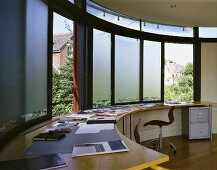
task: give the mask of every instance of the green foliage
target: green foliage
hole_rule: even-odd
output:
[[[93,108],[102,108],[106,106],[109,106],[110,104],[110,100],[96,100],[98,101],[93,101]]]
[[[154,101],[161,100],[161,98],[159,97],[144,97],[143,100],[146,101]]]
[[[128,102],[134,102],[139,101],[139,98],[122,98],[124,99],[120,99],[116,100],[116,103],[128,103],[126,102],[130,103]]]
[[[72,112],[73,104],[73,68],[73,62],[72,58],[68,58],[68,60],[60,69],[60,71],[53,69],[53,77],[52,96],[52,114],[53,116],[62,115]]]
[[[193,64],[192,63],[188,63],[185,68],[184,73],[185,76],[189,75],[193,76]]]
[[[192,63],[188,63],[185,68],[184,71],[184,73],[182,77],[180,77],[175,85],[166,86],[165,89],[165,101],[193,101],[193,67]]]
[[[43,111],[38,111],[31,113],[25,114],[25,121],[29,121],[35,119],[46,115],[47,114],[47,110],[46,109]]]

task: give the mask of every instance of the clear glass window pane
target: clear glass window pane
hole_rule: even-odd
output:
[[[159,42],[148,41],[144,41],[143,63],[143,93],[144,101],[148,101],[159,100],[161,99],[161,43]]]
[[[139,99],[139,67],[140,51],[139,53],[140,41],[137,39],[120,36],[115,36],[115,101],[116,103],[127,102],[138,101]]]
[[[202,38],[217,38],[217,27],[200,27],[199,30],[199,37]]]
[[[68,114],[73,112],[73,75],[73,39],[73,21],[66,18],[56,13],[52,13],[54,14],[53,23],[53,54],[52,61],[53,67],[52,94],[52,115],[55,116]]]
[[[74,4],[75,0],[67,0],[70,2]]]
[[[165,43],[165,70],[164,87],[165,87],[164,91],[165,95],[164,97],[165,101],[177,101],[182,102],[189,101],[193,101],[193,45],[191,44],[183,44]]]
[[[142,24],[142,31],[151,33],[165,35],[174,36],[189,37],[193,37],[193,28],[191,27],[184,27],[178,26],[164,25],[155,23],[151,23],[143,21]]]
[[[103,7],[89,0],[87,2],[87,12],[97,17],[112,23],[129,28],[137,30],[140,30],[140,21],[137,19],[132,18],[113,11]]]
[[[111,34],[101,31],[94,29],[93,34],[93,108],[96,108],[105,106],[110,104],[111,86]]]

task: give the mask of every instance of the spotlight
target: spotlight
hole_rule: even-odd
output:
[[[176,8],[176,6],[177,5],[174,4],[170,5],[170,8]]]

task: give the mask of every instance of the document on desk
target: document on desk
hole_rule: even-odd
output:
[[[67,165],[63,155],[59,153],[57,154],[51,154],[39,156],[26,158],[19,159],[13,160],[4,161],[0,161],[0,169],[3,170],[41,170],[55,169],[57,168],[66,167]]]
[[[86,119],[90,118],[96,115],[92,113],[91,114],[87,113],[88,114],[73,114],[65,116],[68,118],[73,118]]]
[[[109,123],[107,124],[87,124],[80,126],[80,128],[74,133],[77,134],[85,134],[96,133],[100,133],[101,130],[110,130],[114,129],[114,125],[112,122],[111,124]]]
[[[122,140],[114,140],[116,141],[100,142],[92,143],[88,143],[78,144],[73,147],[72,156],[72,157],[85,156],[90,155],[94,155],[110,153],[122,152],[129,151],[129,150],[126,145]]]

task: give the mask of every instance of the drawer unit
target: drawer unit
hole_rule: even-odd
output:
[[[209,107],[186,107],[182,109],[182,134],[188,138],[189,139],[203,139],[207,138],[207,139],[211,138],[211,116],[211,108]]]
[[[209,116],[208,111],[209,113],[209,108],[202,108],[197,107],[193,108],[190,108],[190,119],[191,123],[199,123],[208,122],[209,120]]]
[[[190,139],[199,139],[206,138],[210,138],[209,133],[210,135],[209,124],[207,123],[197,123],[193,124],[190,124],[190,135],[189,133]]]

